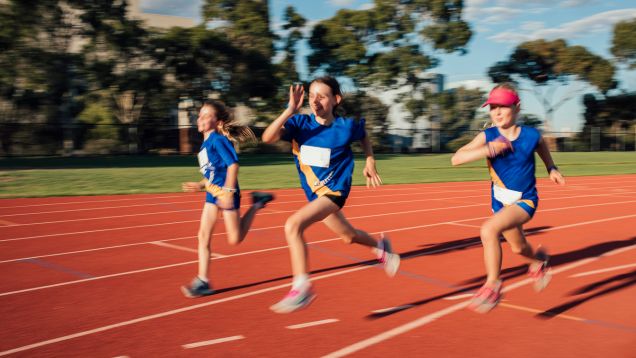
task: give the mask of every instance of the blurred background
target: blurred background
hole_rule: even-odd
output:
[[[522,92],[523,123],[541,128],[551,140],[552,149],[563,151],[634,151],[636,138],[636,9],[621,1],[531,1],[521,4],[507,0],[486,0],[365,1],[335,0],[317,2],[241,0],[231,1],[198,0],[186,1],[150,0],[26,1],[4,0],[0,2],[0,155],[4,157],[27,156],[72,156],[126,154],[188,154],[197,150],[201,139],[194,126],[198,107],[204,98],[219,98],[234,108],[236,116],[258,132],[285,107],[289,83],[306,83],[319,74],[337,75],[346,90],[346,107],[348,114],[365,117],[377,152],[452,152],[472,138],[487,120],[487,112],[478,108],[496,82],[513,81]],[[242,152],[287,152],[287,147],[250,144],[240,147]]]

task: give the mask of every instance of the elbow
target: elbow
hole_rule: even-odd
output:
[[[261,138],[263,143],[270,144],[274,142],[274,139],[272,135],[267,133],[263,133],[263,134]]]

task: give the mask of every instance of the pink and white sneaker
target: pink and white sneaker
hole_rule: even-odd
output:
[[[477,292],[472,298],[468,307],[473,310],[479,313],[486,313],[493,309],[500,301],[502,296],[500,292],[501,290],[501,281],[497,281],[494,285],[488,285],[484,284]]]
[[[292,288],[282,300],[275,304],[270,307],[273,312],[280,313],[290,313],[307,307],[316,297],[316,296],[312,289],[311,284],[307,284],[299,289]]]
[[[533,287],[536,292],[539,292],[546,288],[551,280],[552,275],[551,272],[549,262],[550,257],[543,248],[539,248],[536,253],[536,258],[542,261],[540,264],[533,264],[529,266],[528,271],[528,275],[534,282]]]
[[[399,254],[393,253],[392,249],[391,244],[388,238],[386,238],[382,232],[380,241],[376,253],[379,261],[383,264],[386,274],[390,277],[394,277],[399,269],[401,259],[400,258]]]

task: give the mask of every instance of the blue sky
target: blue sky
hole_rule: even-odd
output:
[[[466,86],[483,88],[487,90],[492,86],[486,75],[487,68],[496,62],[506,59],[517,44],[524,41],[540,38],[549,39],[564,38],[570,45],[580,45],[605,58],[611,58],[610,50],[613,25],[619,21],[636,18],[636,1],[600,0],[465,0],[464,17],[470,24],[473,34],[466,55],[436,54],[442,64],[431,70],[446,75],[446,87]],[[294,6],[299,13],[309,20],[308,29],[318,21],[332,17],[340,8],[359,9],[372,7],[372,1],[352,0],[302,1],[272,0],[270,4],[271,22],[274,29],[279,29],[284,8],[289,5]],[[141,11],[186,17],[199,18],[201,0],[141,0]],[[581,97],[577,96],[563,105],[556,113],[553,124],[554,129],[578,130],[582,124],[582,112]],[[529,90],[521,93],[523,110],[543,117],[543,110]],[[636,92],[636,71],[623,70],[619,72],[620,89]],[[574,84],[567,88],[559,89],[555,94],[555,101],[573,90],[592,91],[583,84]],[[302,45],[298,53],[307,54],[307,48]],[[299,68],[305,69],[304,63],[299,63]]]

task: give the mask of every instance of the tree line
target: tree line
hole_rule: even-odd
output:
[[[290,6],[285,9],[281,31],[273,31],[267,0],[203,0],[201,25],[190,28],[156,29],[129,17],[127,0],[9,0],[0,3],[0,116],[2,151],[7,155],[26,124],[39,124],[26,129],[39,145],[57,154],[63,145],[57,138],[70,138],[73,147],[100,140],[103,146],[115,145],[125,133],[117,125],[135,126],[140,152],[152,147],[149,143],[169,140],[160,127],[174,125],[176,105],[185,99],[197,101],[215,95],[232,106],[243,104],[253,111],[255,124],[266,124],[286,101],[286,87],[291,83],[304,81],[295,64],[305,60],[311,76],[326,73],[350,81],[353,91],[347,95],[348,113],[364,115],[376,144],[381,146],[386,135],[388,106],[381,99],[383,92],[408,88],[393,100],[403,104],[410,123],[422,117],[433,119],[446,134],[445,143],[456,142],[466,131],[479,128],[476,109],[486,94],[480,90],[463,88],[437,93],[431,90],[425,73],[439,64],[445,53],[466,54],[473,32],[462,16],[463,0],[375,0],[373,7],[361,10],[340,10],[332,17],[318,22],[307,32],[307,19]],[[565,40],[536,40],[519,44],[509,57],[493,65],[487,73],[494,82],[509,81],[530,85],[545,108],[545,120],[549,125],[553,114],[570,96],[580,94],[577,87],[564,98],[556,99],[551,94],[556,87],[583,82],[596,90],[593,109],[586,116],[586,125],[613,126],[609,92],[617,86],[616,67],[636,68],[636,20],[616,24],[614,31],[611,59],[605,59],[580,46],[569,46]],[[297,51],[300,41],[306,41],[310,53],[302,59]],[[620,118],[621,126],[633,126],[634,119],[623,113]],[[69,134],[64,132],[78,124],[85,125]],[[539,118],[527,118],[528,123],[541,124]]]

